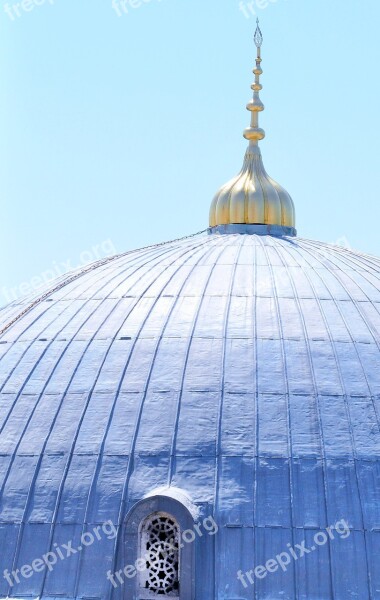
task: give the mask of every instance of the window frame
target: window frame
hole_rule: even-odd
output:
[[[178,525],[180,533],[194,527],[194,519],[188,508],[177,499],[163,495],[156,495],[144,499],[136,503],[129,512],[126,519],[124,540],[119,569],[129,565],[133,565],[141,556],[141,544],[140,539],[141,529],[147,518],[156,513],[165,513],[175,520]],[[179,579],[180,583],[179,596],[166,596],[174,600],[195,600],[195,556],[197,540],[192,543],[184,543],[179,554]],[[138,572],[136,577],[125,580],[123,587],[123,597],[127,600],[143,600],[140,596],[140,578]],[[165,596],[153,594],[155,598],[164,598]]]

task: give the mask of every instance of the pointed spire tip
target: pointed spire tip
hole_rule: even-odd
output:
[[[257,48],[260,48],[262,45],[263,41],[263,37],[259,24],[259,20],[257,17],[257,22],[256,20],[257,25],[254,37],[254,41]]]

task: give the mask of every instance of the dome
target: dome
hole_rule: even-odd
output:
[[[124,522],[130,508],[159,488],[181,490],[200,514],[213,514],[219,530],[215,543],[195,566],[201,581],[195,598],[251,598],[252,590],[241,585],[236,574],[279,554],[289,542],[293,544],[344,518],[352,534],[309,555],[302,565],[257,583],[257,598],[292,598],[296,588],[300,598],[368,598],[377,585],[380,526],[379,432],[380,388],[380,260],[349,250],[299,238],[249,234],[210,235],[202,234],[116,256],[69,275],[43,294],[2,309],[0,346],[2,420],[0,440],[1,487],[0,520],[2,569],[19,568],[71,539],[76,549],[81,534],[110,519],[119,532],[114,539],[105,538],[48,571],[23,579],[11,589],[3,578],[0,596],[108,598],[112,592],[122,598],[122,588],[113,591],[104,573],[123,564]]]
[[[156,600],[165,596],[175,600],[376,600],[380,589],[380,259],[296,236],[293,203],[289,195],[265,173],[258,144],[265,134],[258,126],[262,36],[259,27],[254,37],[258,51],[253,92],[251,127],[244,132],[249,144],[242,173],[218,193],[212,205],[210,227],[199,234],[107,258],[62,277],[38,295],[20,300],[0,310],[0,573],[0,599]]]

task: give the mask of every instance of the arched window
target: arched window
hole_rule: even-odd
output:
[[[140,555],[146,562],[146,569],[140,575],[140,596],[141,600],[148,600],[158,596],[168,596],[172,598],[179,598],[179,575],[180,571],[179,566],[179,538],[180,534],[178,524],[172,516],[166,513],[160,512],[151,515],[142,522],[140,533]]]
[[[115,572],[127,573],[122,587],[120,600],[157,600],[167,597],[173,600],[195,600],[195,555],[198,538],[192,543],[186,543],[182,537],[185,532],[194,528],[194,517],[197,513],[197,509],[180,490],[172,489],[163,490],[159,489],[160,493],[150,495],[134,504],[127,515],[125,525],[125,534],[118,551]],[[204,581],[202,587],[206,586]]]

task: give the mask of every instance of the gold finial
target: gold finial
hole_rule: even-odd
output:
[[[238,176],[223,186],[217,193],[212,202],[210,212],[210,233],[229,233],[233,231],[241,232],[241,225],[245,226],[244,233],[248,230],[254,232],[263,232],[275,235],[295,235],[295,211],[292,199],[288,193],[266,173],[263,163],[261,153],[258,142],[265,138],[265,131],[259,127],[259,113],[264,110],[264,106],[260,99],[259,92],[263,89],[259,79],[263,72],[261,68],[261,48],[263,41],[263,36],[257,19],[257,26],[254,36],[254,40],[257,50],[256,64],[254,70],[255,80],[251,87],[253,91],[253,97],[246,107],[251,113],[251,125],[244,132],[244,136],[249,142],[242,169]]]

